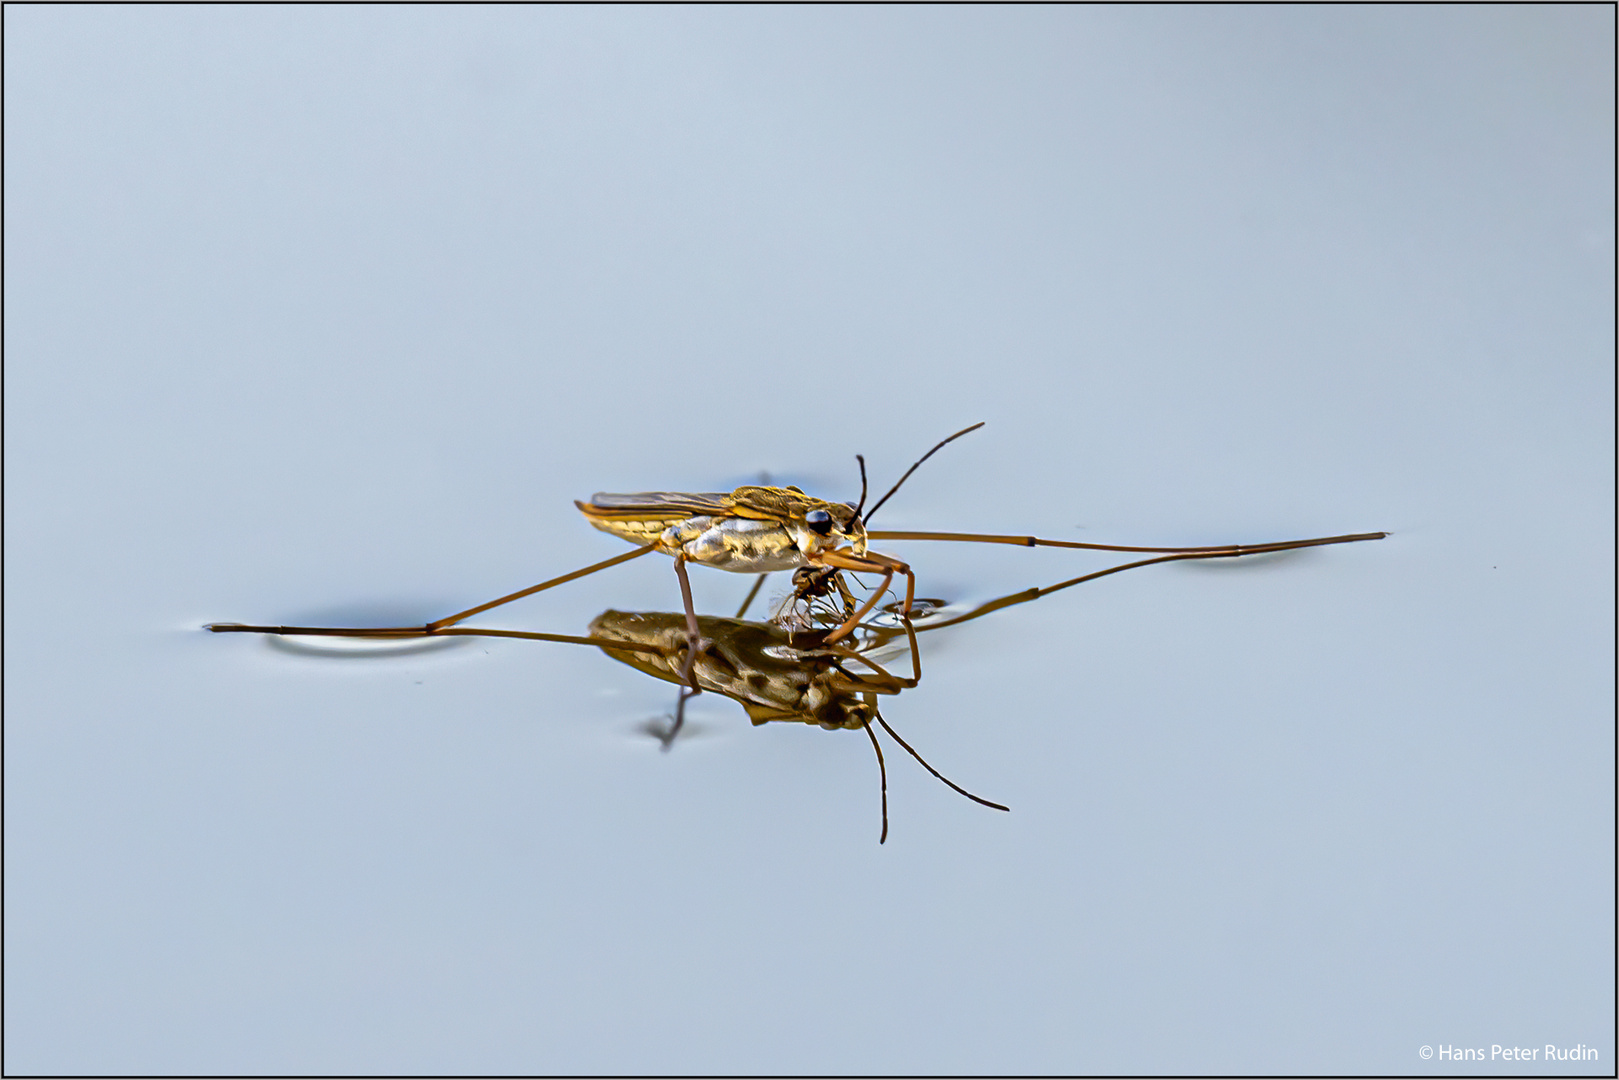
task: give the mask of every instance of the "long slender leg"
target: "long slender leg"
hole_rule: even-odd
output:
[[[912,675],[909,681],[911,686],[919,685],[921,678],[921,669],[919,648],[915,629],[910,619],[906,618],[902,622],[908,638],[911,657]]]
[[[675,568],[680,584],[687,627],[687,647],[681,675],[682,687],[679,694],[674,722],[668,733],[663,739],[663,749],[667,751],[683,726],[685,704],[688,699],[702,692],[695,679],[695,659],[708,645],[701,637],[688,576],[685,567],[685,555],[675,555]]]
[[[234,623],[207,624],[206,628],[215,632],[251,632],[277,634],[389,638],[403,638],[444,634],[449,627],[474,615],[644,555],[657,548],[646,546],[558,577],[427,624],[402,627],[342,628],[248,626]]]
[[[1128,563],[1080,576],[1052,586],[1027,590],[990,601],[964,615],[923,626],[924,631],[958,624],[1006,607],[1031,601],[1059,590],[1126,570],[1161,562],[1221,558],[1231,558],[1321,546],[1382,539],[1390,534],[1378,532],[1248,545],[1187,549],[1169,549],[1169,554]],[[885,533],[880,536],[891,539],[961,540],[1019,544],[1026,546],[1059,546],[1109,550],[1153,552],[1166,550],[1154,548],[1133,548],[1039,540],[1032,537],[995,537],[970,534],[915,533]],[[868,553],[868,558],[877,558],[876,553]]]
[[[282,635],[329,636],[387,639],[402,639],[431,636],[426,626],[375,628],[311,627],[276,625],[254,625],[235,623],[212,623],[204,625],[204,629],[217,633],[242,632]]]
[[[904,574],[907,580],[906,598],[901,610],[901,618],[907,620],[914,600],[915,582],[914,575],[908,565],[896,559],[871,553],[861,556],[837,550],[822,553],[817,559],[823,564],[859,572],[882,572],[884,577],[882,582],[861,607],[824,640],[830,645],[847,636],[869,613],[883,595],[896,572]]]
[[[649,545],[541,583],[507,595],[428,624],[429,632],[435,632],[480,613],[556,586],[642,556],[657,549]]]
[[[512,638],[576,644],[661,655],[664,651],[656,646],[605,638],[495,629],[451,627],[429,634],[425,627],[403,628],[362,628],[265,626],[224,623],[204,627],[214,632],[246,632],[288,636],[323,636],[392,639],[408,639],[417,637],[476,636]]]
[[[1387,534],[1371,534],[1364,536],[1322,538],[1244,546],[1241,550],[1219,549],[1201,552],[1181,552],[1139,560],[1093,572],[1049,586],[1033,588],[991,600],[960,616],[930,623],[922,627],[923,632],[960,624],[1008,607],[1032,601],[1079,584],[1135,568],[1166,562],[1238,557],[1278,552],[1324,545],[1380,538]]]
[[[1108,551],[1152,553],[1199,553],[1211,556],[1257,553],[1259,549],[1274,550],[1274,543],[1250,545],[1227,545],[1196,547],[1158,547],[1113,545],[1043,539],[1031,536],[911,531],[872,531],[867,533],[868,540],[912,540],[991,543],[1033,547],[1038,546]],[[1388,536],[1385,532],[1346,535],[1302,541],[1283,542],[1299,546],[1321,545],[1382,539]]]
[[[859,623],[872,609],[881,598],[892,579],[893,569],[884,570],[883,581],[862,606],[824,640],[826,644],[833,644],[850,634]]]
[[[920,658],[915,629],[910,620],[901,621],[907,634],[910,647],[913,675],[905,679],[894,675],[863,653],[840,645],[823,646],[845,659],[859,663],[875,672],[888,689],[880,689],[875,692],[897,694],[902,690],[916,687],[920,682]],[[858,679],[864,678],[848,671],[851,678]]]
[[[765,580],[770,574],[761,572],[757,577],[753,585],[742,603],[735,616],[739,619],[743,618],[760,591]]]
[[[830,690],[838,694],[868,693],[892,696],[914,687],[914,682],[896,677],[884,670],[874,662],[860,658],[866,665],[875,669],[875,676],[861,675],[840,667],[839,671],[842,677],[828,680],[825,685]],[[858,659],[860,654],[848,654]]]
[[[832,583],[839,595],[842,605],[842,610],[846,618],[856,609],[857,605],[853,594],[845,581],[842,573],[834,571]]]

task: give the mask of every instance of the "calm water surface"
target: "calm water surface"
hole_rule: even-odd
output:
[[[6,1065],[14,1072],[1411,1072],[1423,1046],[1596,1046],[1602,1057],[1555,1070],[1609,1072],[1613,1060],[1612,117],[1611,9],[795,10],[9,8],[6,41]],[[672,689],[587,647],[490,639],[364,647],[205,634],[204,622],[423,622],[626,550],[572,508],[594,491],[723,490],[768,475],[833,499],[857,498],[859,451],[879,492],[937,438],[979,419],[988,426],[938,453],[883,510],[878,524],[1155,545],[1251,542],[1387,528],[1390,540],[1225,563],[1153,565],[923,636],[924,679],[882,712],[946,776],[1013,809],[975,807],[890,751],[890,840],[879,848],[877,766],[863,733],[750,722],[736,702],[704,694],[670,754],[653,737]],[[964,606],[1111,565],[1109,554],[893,542],[925,596]],[[581,635],[602,611],[678,611],[678,583],[661,555],[630,563],[482,616],[483,625]],[[696,568],[699,609],[732,614],[749,580]]]

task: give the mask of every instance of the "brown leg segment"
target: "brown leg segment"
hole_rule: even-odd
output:
[[[318,636],[387,639],[401,639],[456,636],[477,636],[511,638],[586,645],[661,655],[662,650],[654,646],[612,639],[509,630],[453,627],[430,633],[423,627],[385,628],[364,628],[268,626],[223,623],[209,624],[204,628],[214,632],[244,632],[288,636]]]
[[[876,693],[893,695],[915,687],[920,684],[920,657],[915,628],[909,619],[901,621],[909,640],[913,675],[905,679],[894,675],[862,653],[840,645],[825,646],[841,657],[859,663],[875,672],[880,681],[874,688],[868,679],[845,670],[854,682],[850,689],[869,689]]]
[[[480,613],[562,584],[639,557],[657,549],[649,545],[507,595],[428,624],[428,632],[433,633]]]
[[[676,713],[672,727],[663,740],[663,749],[667,751],[683,726],[685,704],[688,699],[702,692],[695,679],[695,660],[707,644],[701,637],[688,576],[685,567],[685,555],[676,555],[674,563],[681,590],[687,627],[687,649],[681,677],[683,685],[678,697]]]
[[[647,546],[541,583],[434,622],[422,625],[401,627],[316,627],[251,625],[232,623],[207,624],[204,628],[214,632],[244,632],[304,636],[329,636],[388,639],[454,635],[518,637],[567,643],[598,645],[612,643],[589,638],[518,631],[451,629],[452,625],[479,613],[644,555],[656,548]],[[627,646],[638,651],[645,651],[636,646]]]
[[[1211,557],[1226,555],[1232,556],[1277,550],[1277,542],[1296,547],[1343,543],[1381,539],[1387,536],[1386,532],[1354,534],[1300,541],[1275,542],[1252,545],[1227,545],[1196,547],[1158,547],[1113,545],[1043,539],[1030,536],[942,532],[900,531],[869,531],[867,540],[911,540],[990,543],[1032,547],[1037,546],[1125,552],[1198,554]]]
[[[1003,608],[1032,601],[1073,586],[1131,569],[1166,562],[1238,557],[1279,552],[1318,546],[1384,538],[1387,533],[1376,533],[1280,542],[1265,544],[1174,553],[1126,563],[1090,573],[1049,586],[1033,588],[991,600],[965,614],[923,626],[923,632],[955,625],[978,618]]]
[[[895,573],[903,574],[907,581],[906,596],[901,612],[901,620],[908,620],[914,599],[915,581],[913,573],[907,564],[891,557],[870,553],[865,556],[858,556],[849,552],[836,550],[823,553],[815,558],[822,564],[858,572],[883,573],[884,577],[881,584],[854,614],[825,639],[827,644],[833,644],[850,634],[875,606],[885,592]]]

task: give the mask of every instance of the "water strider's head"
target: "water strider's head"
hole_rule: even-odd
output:
[[[808,554],[847,544],[854,554],[862,556],[866,554],[867,542],[865,526],[855,507],[847,503],[824,503],[805,512],[801,528],[795,530],[795,539],[800,550]]]

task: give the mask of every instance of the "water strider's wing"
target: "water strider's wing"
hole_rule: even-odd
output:
[[[833,505],[806,495],[797,487],[778,487],[749,485],[737,488],[726,497],[729,512],[737,516],[766,521],[801,520],[810,509],[831,509]],[[848,513],[840,506],[835,509]]]
[[[726,493],[643,492],[639,493],[595,493],[588,502],[576,501],[576,506],[590,518],[675,521],[695,516],[712,515],[724,515],[729,512]]]

